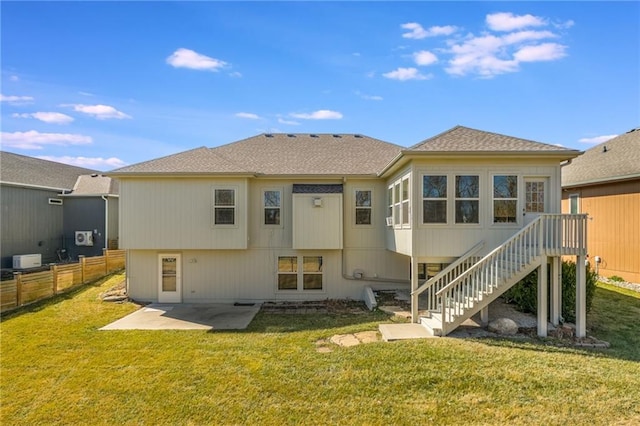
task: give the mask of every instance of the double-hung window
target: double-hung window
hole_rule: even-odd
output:
[[[443,175],[427,175],[423,177],[423,223],[427,224],[440,223],[447,223],[447,176]]]
[[[227,188],[214,189],[214,225],[235,225],[236,199],[236,193],[235,189]]]
[[[410,200],[409,193],[409,177],[402,178],[402,196],[401,200],[402,220],[402,225],[410,225],[410,214],[409,203],[410,205],[409,198]]]
[[[517,223],[517,218],[518,183],[517,175],[497,175],[493,177],[493,223]]]
[[[355,225],[372,225],[372,190],[355,190]]]
[[[459,175],[455,177],[455,223],[460,224],[479,224],[479,176],[475,175]]]
[[[281,191],[277,190],[265,190],[263,193],[264,221],[264,225],[280,225],[281,217]]]

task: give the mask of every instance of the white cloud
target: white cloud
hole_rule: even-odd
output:
[[[81,167],[101,170],[102,169],[112,169],[122,167],[128,164],[116,157],[105,158],[99,157],[78,157],[64,156],[60,157],[50,156],[38,156],[37,158]]]
[[[239,72],[235,71],[229,73],[229,76],[235,78],[241,78],[242,76],[243,75]]]
[[[34,118],[47,123],[58,124],[67,124],[75,120],[74,118],[65,114],[54,112],[36,112],[34,113],[22,113],[20,114],[16,113],[12,114],[12,117],[17,118]]]
[[[41,149],[46,145],[68,146],[71,145],[84,145],[92,143],[92,137],[78,134],[60,133],[41,133],[34,130],[24,132],[1,132],[1,138],[2,144],[6,147],[25,149],[31,149],[36,150]]]
[[[1,94],[0,95],[0,102],[6,102],[13,105],[27,104],[33,102],[34,98],[30,96],[18,96],[12,95],[8,96]]]
[[[68,107],[72,107],[74,111],[83,113],[92,116],[97,119],[101,120],[110,119],[131,119],[132,117],[122,112],[111,106],[98,104],[98,105],[70,104],[63,104],[59,106]]]
[[[452,34],[458,30],[458,28],[454,26],[433,26],[425,30],[419,23],[411,22],[413,23],[406,23],[401,25],[401,29],[402,28],[410,31],[402,34],[402,38],[415,39],[421,39],[429,37],[442,36],[447,36]]]
[[[431,52],[424,50],[416,52],[414,52],[413,55],[414,62],[418,65],[425,66],[433,64],[437,62],[438,60],[437,56]]]
[[[588,138],[582,138],[578,140],[578,142],[592,144],[597,144],[608,141],[609,140],[613,138],[619,136],[617,135],[601,135],[603,136],[599,136]]]
[[[89,92],[80,91],[77,93],[83,96],[91,97],[95,96],[94,94]]]
[[[417,69],[412,67],[406,68],[399,67],[395,70],[383,74],[383,76],[387,78],[401,81],[414,80],[424,80],[432,78],[432,75],[425,75],[420,73]]]
[[[531,46],[526,46],[515,52],[514,59],[520,62],[552,61],[566,56],[565,51],[567,47],[556,43],[543,43],[543,44]]]
[[[511,31],[517,29],[536,26],[543,26],[547,24],[545,19],[530,14],[522,15],[515,15],[510,12],[500,12],[486,15],[486,22],[490,29],[496,31]]]
[[[221,60],[206,56],[189,49],[179,48],[171,55],[167,57],[166,62],[176,68],[187,68],[197,70],[220,71],[218,70],[225,67],[229,64]]]
[[[286,120],[282,118],[278,118],[278,123],[284,124],[287,125],[300,125],[300,123],[296,121],[290,120]]]
[[[10,81],[17,82],[15,81],[19,81],[19,77],[15,75],[13,75],[10,77]]]
[[[239,118],[251,119],[256,120],[262,118],[257,115],[258,114],[244,112],[240,112],[235,114],[235,116]]]
[[[288,114],[292,117],[300,119],[318,120],[333,119],[339,119],[343,118],[343,114],[339,112],[330,110],[319,110],[312,113],[294,113]]]
[[[549,31],[541,31],[528,30],[524,31],[520,31],[507,34],[501,37],[501,38],[506,45],[510,45],[532,41],[537,40],[552,38],[557,38],[557,35]]]
[[[355,91],[355,94],[361,98],[367,100],[380,101],[384,100],[382,96],[374,95],[370,95],[362,93],[359,91]]]

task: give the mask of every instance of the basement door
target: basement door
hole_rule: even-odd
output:
[[[545,213],[549,211],[548,178],[532,178],[524,178],[525,190],[525,199],[523,211],[524,219],[523,225],[525,226],[538,217],[540,213]]]
[[[181,293],[182,295],[181,282],[181,254],[159,254],[159,277],[158,300],[159,303],[182,303]]]

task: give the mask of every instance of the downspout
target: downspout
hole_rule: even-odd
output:
[[[104,244],[104,249],[108,249],[108,230],[109,216],[108,201],[108,197],[104,195],[100,196],[105,202],[105,218],[104,231],[105,235]]]

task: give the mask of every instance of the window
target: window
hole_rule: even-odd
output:
[[[400,210],[401,206],[400,195],[400,182],[398,182],[394,184],[394,202],[393,209],[394,225],[400,225]]]
[[[214,189],[214,225],[235,225],[235,189]]]
[[[387,222],[387,226],[391,226],[392,224],[393,223],[389,221],[392,221],[393,213],[393,185],[388,187],[388,199]]]
[[[517,223],[517,199],[518,195],[517,184],[517,176],[513,175],[508,175],[504,176],[493,176],[493,223]]]
[[[447,176],[423,176],[423,223],[447,223]]]
[[[579,212],[579,194],[573,194],[569,196],[570,208],[570,214],[578,214]]]
[[[475,175],[461,175],[455,177],[455,223],[471,223],[475,224],[479,223],[479,176]]]
[[[322,290],[322,256],[303,256],[303,290]]]
[[[264,225],[280,225],[281,215],[281,191],[277,190],[265,190],[263,193],[264,219]]]
[[[283,256],[278,258],[278,290],[297,290],[297,257],[293,256]]]
[[[427,280],[434,277],[443,270],[451,264],[449,263],[418,263],[418,278],[420,279]]]
[[[525,184],[525,192],[526,196],[525,211],[528,213],[541,213],[545,212],[545,205],[544,201],[545,197],[545,181],[526,181]]]
[[[402,196],[401,200],[402,222],[403,225],[407,225],[410,223],[409,214],[409,177],[402,179]]]
[[[322,256],[305,256],[300,258],[296,256],[280,256],[278,259],[278,290],[299,290],[299,283],[302,283],[302,290],[323,290],[323,261]],[[301,259],[302,263],[302,268],[300,269],[298,264]],[[301,269],[302,274],[298,274]]]
[[[355,225],[372,225],[372,190],[355,190]]]

